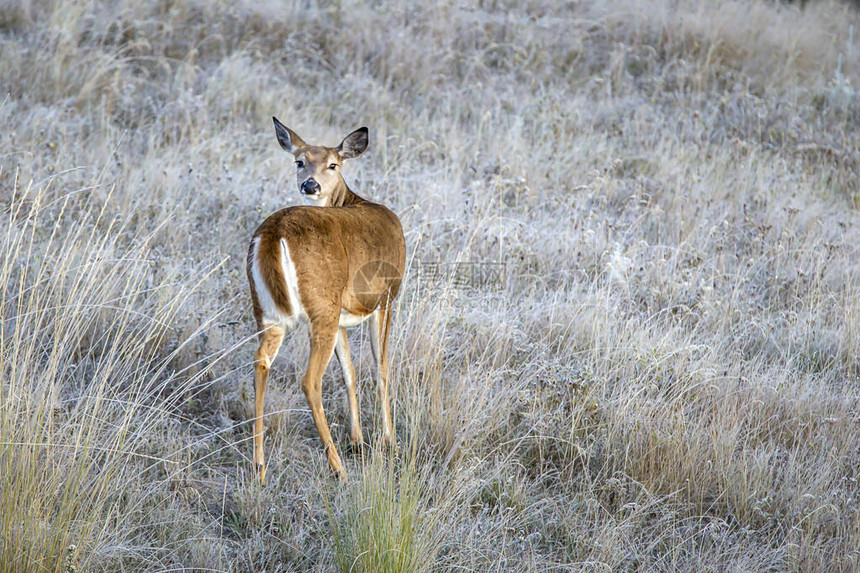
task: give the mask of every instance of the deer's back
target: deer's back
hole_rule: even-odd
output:
[[[374,284],[374,288],[387,289],[393,298],[397,293],[405,262],[405,243],[399,218],[383,205],[366,202],[342,207],[293,206],[272,214],[256,230],[249,253],[248,272],[252,285],[252,295],[260,299],[269,295],[281,314],[293,316],[300,311],[312,318],[316,313],[329,312],[332,307],[343,308],[354,314],[360,315],[372,310],[361,305],[362,297],[357,298],[352,287],[357,273],[383,266],[391,271]],[[291,288],[297,289],[291,299]],[[265,286],[267,292],[260,291],[260,286]],[[255,287],[255,282],[265,283]],[[255,309],[261,305],[256,300]]]

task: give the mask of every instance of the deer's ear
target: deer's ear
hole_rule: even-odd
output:
[[[275,128],[277,140],[283,149],[290,153],[294,153],[299,149],[307,146],[300,136],[284,125],[274,116],[272,117]]]
[[[366,149],[368,145],[368,128],[362,127],[347,135],[338,147],[337,150],[343,159],[349,159],[354,158],[362,154]]]

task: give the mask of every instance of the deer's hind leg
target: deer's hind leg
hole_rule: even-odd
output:
[[[265,393],[271,365],[277,354],[284,337],[284,331],[282,327],[273,325],[261,331],[259,347],[255,355],[255,407],[254,430],[254,458],[255,468],[258,472],[261,483],[265,483],[266,469],[263,447],[263,422]]]
[[[370,321],[371,327],[371,348],[377,364],[378,390],[378,395],[381,406],[383,430],[382,438],[384,443],[393,446],[397,445],[393,429],[390,411],[389,396],[389,374],[388,353],[389,331],[391,319],[391,309],[390,302],[386,301],[382,306],[372,313]]]
[[[302,389],[305,395],[329,463],[332,469],[342,481],[346,481],[347,476],[340,457],[334,444],[322,405],[321,396],[321,385],[323,374],[334,351],[338,330],[337,316],[331,321],[311,321],[310,338],[311,350],[307,369],[302,382]]]

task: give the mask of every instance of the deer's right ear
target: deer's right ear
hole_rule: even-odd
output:
[[[368,145],[368,127],[361,127],[348,135],[342,142],[337,149],[343,159],[351,159],[359,156],[365,151]]]
[[[305,142],[294,132],[281,123],[277,118],[273,116],[273,121],[275,128],[277,140],[283,149],[290,153],[294,153],[299,149],[306,146]]]

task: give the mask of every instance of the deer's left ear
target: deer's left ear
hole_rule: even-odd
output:
[[[307,144],[293,131],[281,123],[277,118],[273,116],[273,121],[278,141],[282,148],[287,152],[295,154],[297,150],[307,146]]]
[[[354,158],[362,154],[366,149],[368,145],[368,128],[362,127],[347,135],[338,147],[337,150],[343,159],[349,159]]]

